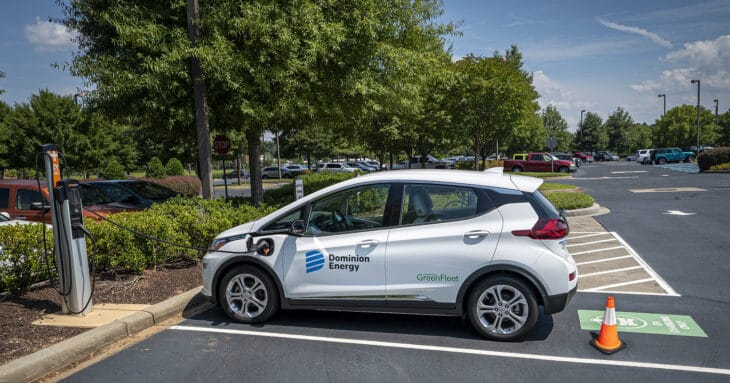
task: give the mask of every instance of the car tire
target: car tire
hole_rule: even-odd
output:
[[[229,318],[236,322],[243,323],[259,323],[268,320],[278,311],[280,302],[276,286],[268,275],[256,267],[247,265],[242,265],[234,268],[223,277],[218,287],[220,304],[223,310]]]
[[[513,341],[521,339],[535,326],[538,317],[537,304],[533,291],[522,281],[511,276],[501,275],[487,278],[478,283],[469,295],[467,308],[469,320],[476,331],[485,338],[498,341]]]
[[[658,161],[657,159],[657,163],[663,165],[667,163],[667,160],[663,157],[661,157],[661,159],[660,157]]]
[[[512,168],[512,172],[517,173],[518,173],[522,172],[522,168],[518,166],[516,166]]]
[[[268,175],[264,174],[260,177],[263,179],[268,179],[269,177]]]
[[[558,170],[559,173],[569,173],[569,171],[570,171],[568,167],[563,167],[565,166],[561,167]]]
[[[688,156],[686,160],[686,162],[693,162],[695,159],[695,157],[693,156]]]

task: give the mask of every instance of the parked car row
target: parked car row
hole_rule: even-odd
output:
[[[677,147],[673,148],[642,149],[641,149],[636,152],[636,161],[642,164],[664,164],[674,162],[690,162],[695,160],[696,156],[693,151],[684,151]]]
[[[125,211],[140,211],[156,203],[160,203],[181,194],[164,186],[143,180],[108,180],[106,181],[90,181],[80,183],[85,219],[98,219],[109,214]],[[51,218],[49,211],[49,197],[48,188],[44,181],[39,186],[36,180],[1,180],[0,185],[0,212],[7,213],[9,219],[51,223]]]

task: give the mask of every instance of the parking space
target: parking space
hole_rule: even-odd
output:
[[[579,291],[584,292],[617,293],[679,296],[674,289],[655,272],[618,233],[605,230],[602,226],[590,218],[571,219],[571,228],[578,229],[569,235],[567,247],[577,264],[579,276]]]

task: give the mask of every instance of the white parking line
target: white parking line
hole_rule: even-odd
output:
[[[637,280],[613,284],[591,288],[582,291],[589,292],[596,292],[601,291],[605,289],[619,287],[648,282],[655,280],[652,278],[647,278],[645,279]]]
[[[582,278],[589,277],[597,275],[600,275],[614,273],[618,272],[634,270],[635,269],[640,269],[644,267],[640,265],[639,266],[635,266],[617,269],[607,270],[591,273],[586,274],[578,275],[578,278]]]
[[[622,259],[629,258],[633,258],[633,256],[631,255],[624,255],[626,256],[621,256],[609,258],[601,259],[590,261],[576,263],[576,266],[580,266],[585,265],[599,263],[612,261]]]
[[[610,250],[621,249],[624,247],[622,246],[617,246],[616,247],[604,248],[600,249],[596,249],[585,251],[572,253],[570,254],[574,256],[577,255],[586,254],[600,252]]]
[[[342,344],[346,344],[377,347],[442,352],[460,354],[542,361],[591,365],[625,367],[689,372],[722,375],[730,375],[730,369],[685,365],[627,361],[570,357],[536,354],[494,351],[486,350],[404,343],[342,338],[314,336],[271,332],[226,329],[177,325],[169,328],[172,330],[227,334],[308,341]]]
[[[601,240],[597,241],[582,243],[567,245],[567,247],[582,246],[600,243],[611,242],[616,240],[612,238],[612,239]]]
[[[619,174],[636,173],[645,173],[649,171],[642,170],[640,171],[613,171],[610,173],[615,174]]]
[[[609,232],[602,232],[598,233],[592,232],[589,235],[588,232],[571,232],[571,234],[587,234],[585,235],[578,236],[572,237],[567,238],[570,240],[572,240],[585,238],[603,235],[610,234]]]

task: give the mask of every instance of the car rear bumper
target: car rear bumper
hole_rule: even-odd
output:
[[[543,302],[544,310],[545,314],[551,314],[556,313],[562,311],[565,307],[570,301],[575,294],[577,290],[577,284],[573,289],[566,293],[553,295],[549,296],[543,296]]]

